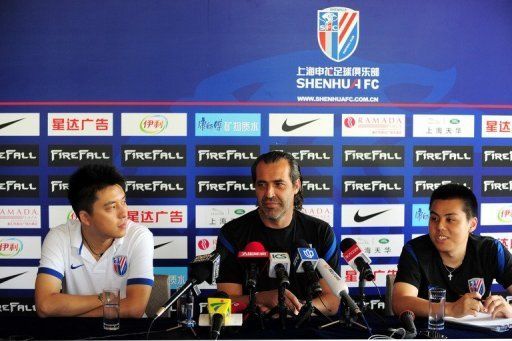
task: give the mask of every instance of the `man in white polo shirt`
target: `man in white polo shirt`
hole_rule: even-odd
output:
[[[50,230],[43,243],[41,260],[35,286],[35,299],[37,314],[42,317],[55,316],[103,316],[102,303],[100,294],[104,288],[119,288],[121,293],[120,312],[121,317],[139,317],[143,316],[151,291],[153,280],[153,237],[148,228],[128,220],[124,178],[110,165],[86,165],[71,175],[69,182],[68,198],[79,220],[71,220],[64,224]]]

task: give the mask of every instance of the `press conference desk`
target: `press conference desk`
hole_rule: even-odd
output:
[[[122,319],[120,331],[110,332],[102,330],[102,318],[52,318],[42,319],[35,317],[0,317],[0,340],[63,339],[147,339],[195,339],[194,335],[187,328],[182,328],[166,331],[177,324],[173,320],[163,318],[156,321],[149,336],[146,334],[150,323],[150,319]],[[278,321],[267,321],[265,330],[261,330],[258,324],[254,323],[246,324],[241,328],[228,327],[223,329],[221,339],[368,339],[368,333],[356,327],[333,326],[320,330],[316,327],[326,322],[315,317],[310,324],[297,329],[290,323],[286,330],[281,329]],[[450,339],[459,338],[512,338],[512,331],[501,333],[486,331],[464,329],[458,326],[448,325],[442,333]],[[401,325],[396,318],[382,318],[369,314],[368,319],[375,333],[384,333],[390,327],[396,328]],[[196,327],[198,339],[209,339],[208,328]],[[421,318],[416,324],[419,329],[424,329],[427,321]]]

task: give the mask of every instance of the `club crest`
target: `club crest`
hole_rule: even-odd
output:
[[[358,44],[359,36],[359,12],[345,7],[330,7],[318,11],[317,22],[317,36],[320,48],[327,57],[336,62],[340,62],[350,57],[354,52]]]
[[[115,273],[119,275],[119,276],[123,276],[126,274],[128,267],[127,256],[125,256],[119,255],[121,256],[117,256],[113,257],[113,266]]]
[[[469,279],[468,282],[469,292],[477,292],[482,296],[484,295],[485,291],[485,286],[484,279],[482,278],[471,278],[473,279]]]

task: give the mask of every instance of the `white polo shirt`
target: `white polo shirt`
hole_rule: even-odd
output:
[[[144,284],[152,286],[153,282],[153,257],[154,247],[153,236],[147,227],[128,221],[125,237],[115,239],[111,246],[97,262],[83,242],[81,232],[81,223],[77,220],[70,220],[66,223],[51,229],[43,242],[41,259],[38,272],[52,275],[62,280],[63,293],[81,295],[99,294],[105,288],[121,288],[121,298],[126,298],[126,286],[132,284]]]

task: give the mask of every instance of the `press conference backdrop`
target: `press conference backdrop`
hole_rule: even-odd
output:
[[[130,219],[148,225],[155,237],[155,273],[170,273],[174,289],[186,281],[186,266],[194,256],[214,251],[218,229],[225,223],[255,208],[255,202],[249,167],[259,154],[272,150],[288,150],[298,159],[304,173],[305,212],[331,223],[338,242],[344,237],[354,237],[372,259],[377,286],[384,287],[386,273],[394,273],[402,245],[413,237],[427,232],[429,194],[442,183],[455,182],[472,187],[481,204],[479,233],[496,237],[509,249],[511,245],[512,201],[512,44],[512,2],[503,1],[337,1],[112,1],[106,2],[1,1],[0,11],[0,296],[8,299],[32,296],[43,237],[53,227],[75,217],[65,198],[69,173],[89,162],[113,164],[126,176]],[[351,288],[357,285],[357,275],[344,264],[341,271]],[[21,304],[2,305],[2,313],[32,308]]]

